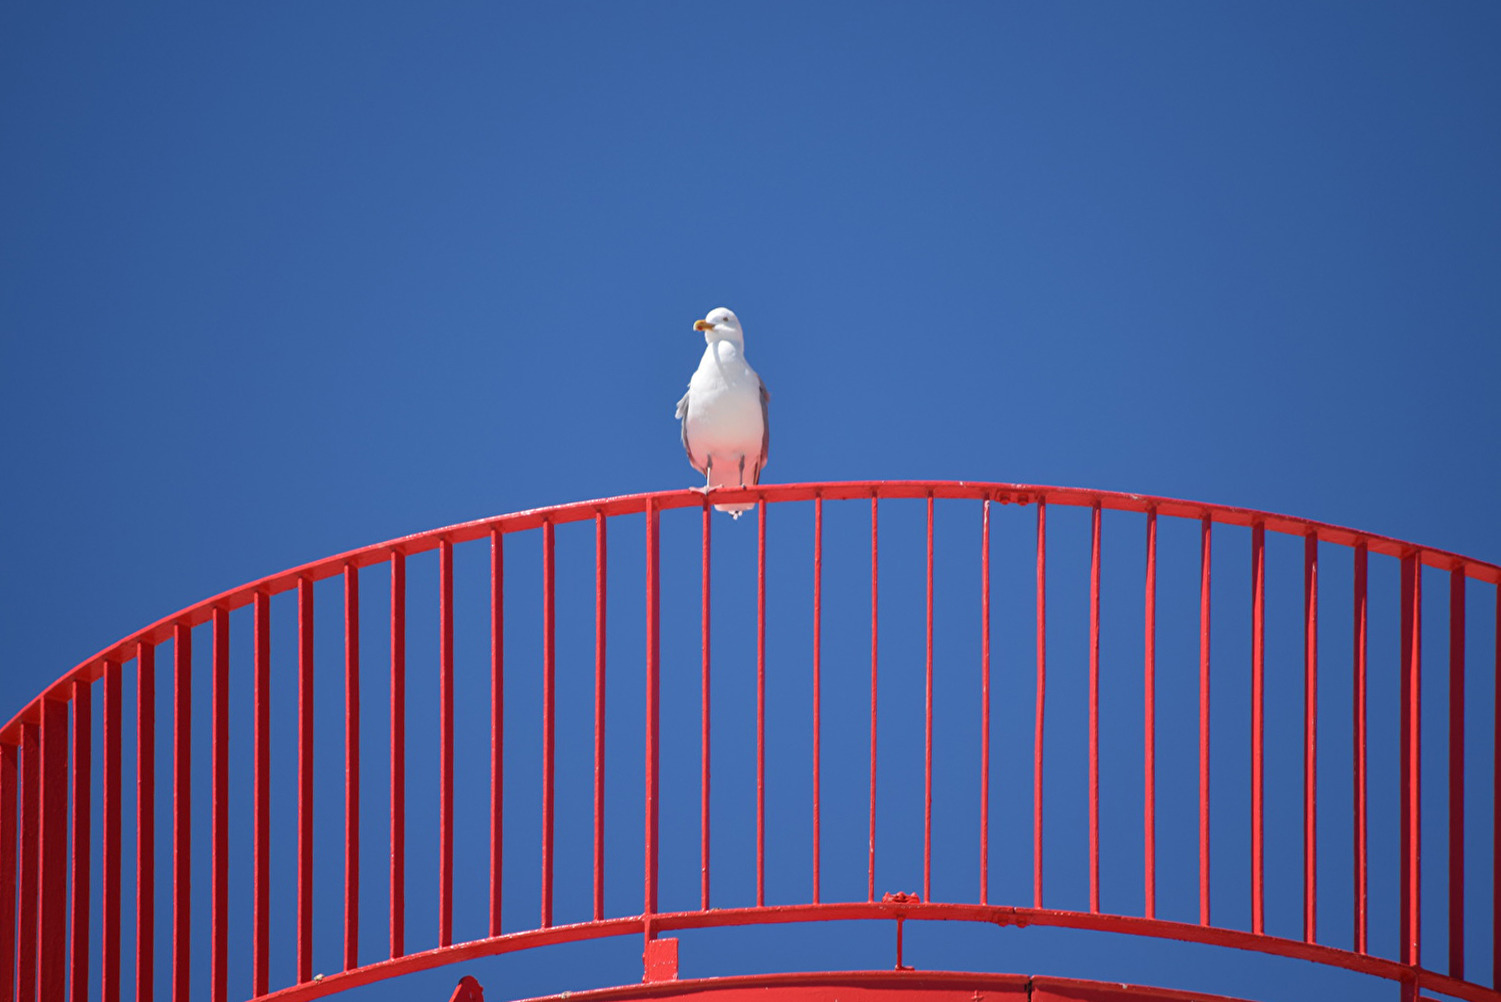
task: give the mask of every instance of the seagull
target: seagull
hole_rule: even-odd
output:
[[[729,308],[716,308],[694,324],[694,330],[703,331],[707,345],[698,367],[689,381],[687,393],[677,402],[675,415],[681,422],[681,438],[691,466],[706,476],[705,491],[718,487],[743,487],[757,484],[769,456],[768,392],[764,383],[745,358],[741,323]],[[727,512],[737,519],[753,503],[715,504],[716,510]]]

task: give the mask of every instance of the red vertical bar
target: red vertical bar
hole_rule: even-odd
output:
[[[405,790],[406,764],[406,576],[405,553],[393,550],[390,561],[390,800],[389,917],[388,921],[390,957],[404,956],[405,902],[405,828],[406,806]]]
[[[923,901],[931,901],[933,774],[933,651],[934,621],[933,587],[934,575],[933,521],[934,517],[934,499],[931,491],[927,497],[926,547],[926,658],[925,681],[925,761]]]
[[[452,944],[454,801],[454,709],[453,576],[452,543],[446,539],[439,542],[439,596],[440,614],[439,645],[440,721],[439,916],[438,940],[441,947]],[[551,608],[547,610],[549,642],[548,686],[551,684]],[[550,915],[550,879],[544,886],[545,912]],[[551,524],[547,524],[549,561],[551,556]],[[552,712],[549,702],[548,721],[550,727]]]
[[[543,520],[543,662],[543,784],[541,862],[541,925],[546,928],[552,924],[553,899],[555,767],[555,679],[556,664],[555,641],[555,528],[552,522]]]
[[[37,995],[39,932],[38,920],[40,847],[39,843],[42,777],[40,759],[42,754],[40,729],[35,723],[22,723],[22,765],[20,827],[18,982],[18,997],[21,1002],[35,1002]]]
[[[313,829],[314,673],[314,627],[313,582],[303,575],[298,580],[297,594],[298,610],[298,753],[297,776],[297,888],[296,979],[299,983],[312,979],[312,875],[314,862]]]
[[[1318,603],[1318,537],[1314,531],[1305,536],[1304,573],[1304,673],[1305,677],[1304,764],[1304,811],[1303,933],[1305,941],[1311,943],[1316,941],[1317,827],[1316,801],[1317,777]]]
[[[1399,921],[1400,963],[1415,967],[1420,963],[1420,789],[1421,729],[1420,725],[1421,563],[1417,551],[1401,558],[1401,679],[1400,852],[1400,908]]]
[[[1495,589],[1493,680],[1494,703],[1493,712],[1493,865],[1492,926],[1493,956],[1492,987],[1501,987],[1501,583]]]
[[[878,662],[878,499],[874,494],[871,499],[871,527],[870,640],[871,662],[870,689],[870,716],[868,852],[867,881],[868,900],[874,901],[874,876],[876,820]]]
[[[1457,979],[1464,979],[1465,804],[1464,799],[1465,759],[1464,749],[1465,729],[1465,597],[1466,577],[1463,565],[1458,563],[1450,572],[1449,619],[1449,853],[1449,975]]]
[[[982,578],[981,605],[981,704],[980,823],[980,904],[988,904],[988,845],[990,802],[991,723],[990,719],[991,649],[991,590],[990,519],[991,499],[987,497],[982,504],[981,574]]]
[[[1264,820],[1263,816],[1264,772],[1264,549],[1265,532],[1264,524],[1257,522],[1252,526],[1252,548],[1253,608],[1252,612],[1251,795],[1252,809],[1251,826],[1252,932],[1261,935],[1264,928]]]
[[[216,606],[212,613],[212,707],[211,740],[212,749],[211,804],[210,997],[213,1002],[227,1002],[229,928],[228,924],[229,804],[229,616],[227,610]]]
[[[644,914],[651,915],[657,911],[660,754],[659,744],[660,732],[660,519],[656,500],[648,499],[645,510],[646,532],[646,674],[645,769]]]
[[[359,749],[360,727],[359,586],[358,568],[346,564],[343,570],[344,597],[345,681],[345,800],[344,939],[343,963],[345,971],[358,967],[360,838],[360,762]]]
[[[269,594],[258,592],[254,595],[253,618],[253,714],[253,859],[252,995],[266,994],[269,982],[270,886],[270,610]]]
[[[75,681],[72,685],[72,751],[70,795],[72,824],[71,831],[70,891],[69,996],[72,1002],[85,1002],[88,996],[90,899],[92,730],[91,682]],[[10,990],[11,983],[5,979],[5,965],[0,962],[0,999]],[[5,870],[3,858],[0,858],[0,892],[3,892],[4,878],[14,872]],[[14,828],[12,815],[10,850],[14,852]],[[0,782],[0,803],[6,795],[4,784]]]
[[[812,903],[820,902],[821,810],[820,796],[821,774],[821,590],[823,545],[823,498],[816,492],[815,499],[813,624],[812,681],[812,864]]]
[[[101,834],[101,1002],[118,1002],[119,994],[122,847],[121,843],[122,755],[122,666],[117,662],[106,660],[103,665],[103,684]]]
[[[18,750],[16,746],[0,744],[0,1002],[15,1002],[16,957],[17,845],[17,802],[19,790]]]
[[[1042,908],[1043,848],[1043,752],[1046,664],[1046,500],[1040,496],[1037,501],[1036,556],[1036,663],[1037,667],[1034,760],[1033,819],[1034,861],[1034,908]]]
[[[604,842],[604,805],[606,698],[607,523],[602,511],[595,511],[596,552],[595,557],[595,661],[593,835],[593,916],[596,921],[603,918]]]
[[[136,938],[135,977],[137,1002],[150,1002],[154,989],[155,868],[155,679],[154,646],[146,641],[137,644],[137,799],[136,906],[135,929]]]
[[[39,957],[38,984],[39,998],[48,1002],[65,997],[67,968],[67,920],[68,776],[69,736],[67,703],[44,697],[41,701],[41,798],[40,857]]]
[[[757,594],[757,831],[756,902],[758,907],[765,905],[765,746],[766,586],[766,551],[767,507],[763,499],[758,505]]]
[[[1367,905],[1367,844],[1366,703],[1368,554],[1366,540],[1360,539],[1354,549],[1353,618],[1353,762],[1354,844],[1353,848],[1354,926],[1354,947],[1357,953],[1367,953],[1368,910]]]
[[[1097,500],[1092,506],[1091,521],[1091,545],[1089,650],[1088,771],[1090,909],[1093,914],[1100,912],[1099,798],[1099,735],[1100,565],[1101,505]]]
[[[701,829],[700,862],[701,866],[701,910],[707,911],[710,906],[710,770],[711,746],[710,742],[711,598],[711,509],[706,499],[702,505],[701,526],[701,758],[700,783]]]
[[[1210,924],[1210,688],[1211,554],[1212,522],[1207,511],[1201,521],[1201,553],[1199,627],[1199,819],[1199,923],[1205,926]]]
[[[12,745],[0,744],[0,1002],[15,1002],[16,964],[17,838],[17,802],[19,791],[18,748]]]
[[[1155,671],[1157,516],[1154,508],[1147,512],[1147,534],[1144,627],[1144,774],[1143,816],[1144,836],[1144,884],[1145,918],[1155,918]]]
[[[172,1002],[188,1002],[190,965],[192,943],[191,928],[191,833],[192,829],[191,782],[192,738],[192,669],[191,628],[183,622],[174,625],[173,730],[173,839],[172,875],[173,883]]]
[[[490,847],[489,890],[489,936],[499,936],[502,931],[504,747],[504,539],[500,529],[492,528],[490,534],[491,660],[490,757],[490,776],[491,780],[489,825]]]

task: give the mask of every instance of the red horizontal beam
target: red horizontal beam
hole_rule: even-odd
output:
[[[1424,565],[1448,571],[1457,567],[1470,579],[1501,585],[1501,565],[1331,524],[1233,506],[1110,491],[1017,484],[952,481],[857,481],[851,482],[788,484],[715,490],[713,503],[808,501],[818,496],[827,500],[912,499],[939,498],[1027,504],[1042,500],[1051,505],[1091,507],[1143,513],[1153,508],[1161,515],[1199,520],[1207,516],[1215,524],[1246,526],[1259,522],[1269,531],[1303,537],[1315,531],[1322,542],[1351,546],[1363,541],[1370,552],[1399,558],[1417,549]],[[538,528],[546,521],[556,524],[645,512],[648,500],[659,510],[703,506],[706,497],[701,490],[683,489],[577,502],[491,517],[406,536],[325,558],[254,581],[180,610],[96,653],[60,678],[0,729],[0,742],[18,744],[20,722],[40,723],[40,699],[67,699],[74,681],[94,682],[102,673],[104,660],[128,660],[138,643],[158,644],[170,638],[177,625],[196,626],[209,621],[215,608],[231,610],[250,604],[258,591],[273,595],[294,588],[301,577],[316,581],[342,574],[345,567],[358,568],[388,561],[395,552],[407,555],[486,537],[494,530],[506,533]]]

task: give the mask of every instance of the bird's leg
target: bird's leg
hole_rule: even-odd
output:
[[[743,454],[739,457],[739,485],[744,488],[745,484],[745,479],[744,475],[745,471],[745,458]]]
[[[704,470],[706,479],[705,485],[700,490],[707,494],[711,488],[712,476],[712,465],[713,463],[712,456],[707,457]]]

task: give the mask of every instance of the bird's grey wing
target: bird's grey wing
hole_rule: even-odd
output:
[[[688,442],[686,423],[689,409],[689,403],[690,391],[679,400],[676,406],[675,415],[681,422],[680,429],[682,444],[692,467],[700,473],[706,473],[705,466],[696,459]]]
[[[769,416],[768,411],[769,393],[764,382],[758,375],[759,391],[759,397],[763,421],[763,436],[759,460],[757,465],[755,482],[759,484],[759,477],[768,460],[769,454]]]

